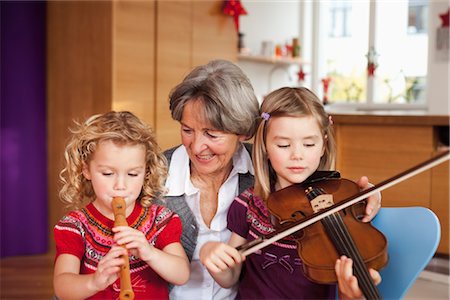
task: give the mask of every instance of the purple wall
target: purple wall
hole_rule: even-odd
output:
[[[0,2],[1,57],[1,108],[0,112],[1,134],[1,169],[0,180],[1,186],[0,203],[1,257],[17,255],[45,253],[48,249],[48,230],[46,126],[45,66],[46,62],[45,43],[45,13],[46,3],[42,1],[2,1]]]

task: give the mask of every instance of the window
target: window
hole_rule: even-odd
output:
[[[350,19],[351,15],[351,6],[347,2],[343,1],[336,1],[331,3],[331,6],[329,11],[330,17],[331,23],[330,21],[329,34],[330,37],[346,37],[351,35]]]
[[[386,1],[382,0],[366,1],[318,1],[313,4],[319,13],[314,14],[319,18],[315,32],[319,35],[318,46],[322,52],[315,57],[317,67],[316,90],[326,93],[322,83],[324,79],[330,78],[327,94],[328,101],[332,103],[345,103],[349,105],[381,108],[398,106],[402,108],[425,106],[425,95],[427,71],[428,42],[427,27],[428,1],[424,0],[404,1]]]
[[[427,33],[428,13],[428,4],[426,0],[410,0],[408,4],[408,27],[407,29],[409,34]]]

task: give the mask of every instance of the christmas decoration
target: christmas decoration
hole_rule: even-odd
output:
[[[373,77],[375,73],[375,71],[378,66],[377,60],[378,54],[375,50],[376,49],[372,46],[366,55],[368,61],[367,66],[368,77]]]
[[[436,29],[436,60],[439,61],[445,62],[449,61],[450,45],[450,33],[449,35],[450,29],[449,23],[450,13],[450,8],[448,8],[447,12],[438,15],[442,22],[441,26]]]
[[[239,0],[225,0],[224,3],[222,11],[225,14],[233,17],[234,19],[235,26],[238,33],[240,32],[239,29],[239,19],[240,15],[247,15],[247,11],[244,8]]]
[[[438,16],[441,18],[442,23],[441,27],[448,27],[450,26],[449,23],[450,12],[450,8],[449,8],[446,13],[444,13]]]
[[[300,65],[300,68],[298,72],[297,71],[298,81],[299,83],[303,82],[305,79],[306,73],[304,72],[302,67]]]
[[[331,77],[326,77],[321,80],[323,85],[323,104],[326,105],[328,104],[328,93],[329,85],[331,81]]]

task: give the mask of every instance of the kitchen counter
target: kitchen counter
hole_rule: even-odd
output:
[[[440,126],[449,126],[450,122],[450,115],[431,115],[426,112],[420,111],[404,111],[396,110],[390,111],[386,110],[360,111],[362,110],[349,111],[329,110],[328,113],[332,116],[333,120],[336,124],[383,125],[409,125],[413,126],[417,125]]]

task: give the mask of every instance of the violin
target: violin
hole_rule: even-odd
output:
[[[366,299],[382,299],[368,271],[368,267],[378,270],[385,266],[388,262],[387,241],[384,235],[373,226],[370,222],[364,223],[360,221],[364,214],[365,205],[362,201],[354,205],[326,217],[294,234],[297,244],[297,250],[302,262],[303,272],[308,279],[317,283],[328,284],[337,282],[335,267],[336,260],[343,254],[353,260],[354,274]],[[351,180],[339,178],[339,172],[316,172],[311,178],[303,183],[292,185],[271,194],[266,202],[272,217],[272,222],[275,228],[281,229],[287,224],[297,222],[307,216],[318,212],[359,192],[359,186]]]
[[[315,176],[301,184],[296,184],[273,193],[269,196],[268,205],[276,230],[270,234],[255,239],[236,248],[242,255],[247,256],[285,237],[292,235],[297,239],[299,256],[303,259],[305,275],[314,281],[325,283],[335,282],[334,267],[336,259],[341,253],[351,258],[354,262],[354,273],[358,278],[359,285],[364,295],[369,299],[382,299],[367,272],[367,266],[378,270],[387,264],[388,260],[386,238],[370,224],[360,222],[360,218],[364,213],[364,199],[450,159],[450,152],[446,151],[438,155],[363,191],[359,191],[359,187],[352,181],[345,179],[339,179],[339,172],[331,172],[327,177]],[[330,271],[330,260],[333,267]],[[308,227],[313,229],[301,230]]]

